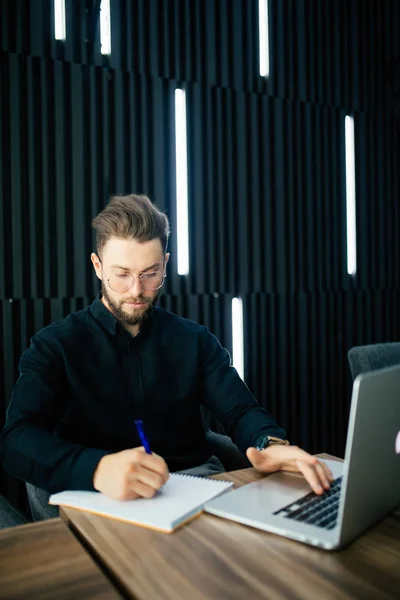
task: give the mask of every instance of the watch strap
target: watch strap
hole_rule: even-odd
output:
[[[258,450],[262,450],[267,448],[268,446],[276,444],[279,445],[289,445],[289,441],[287,440],[283,440],[283,439],[272,436],[265,435],[263,436],[257,440],[256,449]]]

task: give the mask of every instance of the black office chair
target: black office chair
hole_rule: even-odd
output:
[[[390,343],[382,343],[360,346],[356,346],[350,349],[348,353],[348,358],[353,379],[360,373],[400,364],[400,342],[392,342]]]
[[[232,471],[250,467],[252,466],[245,455],[241,452],[236,444],[226,435],[222,433],[218,433],[212,430],[210,424],[211,417],[209,412],[202,405],[200,409],[204,429],[206,436],[206,447],[211,456],[216,456],[222,464],[226,471]]]
[[[228,436],[209,430],[206,433],[206,445],[211,455],[216,456],[222,463],[226,471],[232,471],[240,469],[247,468],[252,466],[246,456],[245,456]]]
[[[28,521],[23,514],[10,504],[6,498],[2,495],[0,495],[0,529],[3,529],[20,525],[28,523]]]
[[[48,504],[50,493],[29,483],[26,483],[27,494],[33,522],[34,521],[40,521],[58,517],[59,515],[59,508],[56,506]]]

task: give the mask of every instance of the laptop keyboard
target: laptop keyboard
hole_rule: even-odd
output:
[[[333,529],[337,522],[342,476],[331,483],[330,491],[325,491],[322,496],[316,495],[313,491],[303,497],[273,513],[293,520],[311,524],[326,529]]]

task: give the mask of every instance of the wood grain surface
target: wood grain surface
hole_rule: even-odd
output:
[[[114,589],[107,578],[69,530],[61,519],[54,519],[46,521],[1,530],[0,535],[0,599],[5,600],[79,600],[84,599],[113,600],[121,597]]]
[[[155,600],[256,599],[317,599],[398,600],[400,596],[400,517],[398,513],[389,516],[342,551],[327,552],[278,536],[210,515],[203,515],[175,533],[168,535],[75,510],[63,508],[61,514],[90,545],[99,561],[107,565],[120,582],[128,597],[142,600],[150,598]],[[236,487],[264,477],[253,468],[219,475],[215,478],[233,480]]]

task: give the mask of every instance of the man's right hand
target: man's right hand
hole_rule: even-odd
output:
[[[105,456],[101,459],[94,474],[93,481],[94,488],[108,497],[118,500],[129,500],[141,497],[150,498],[165,484],[169,477],[169,471],[164,459],[156,454],[147,454],[142,446]]]

